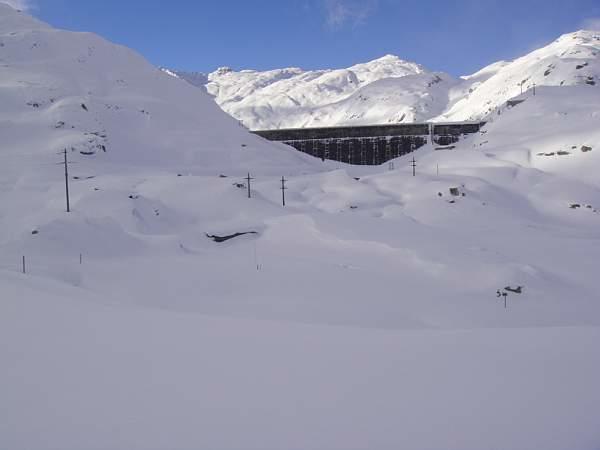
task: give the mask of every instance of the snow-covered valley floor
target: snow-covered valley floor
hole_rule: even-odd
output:
[[[501,157],[472,149],[484,135],[451,152],[425,149],[418,153],[418,174],[413,179],[408,156],[395,162],[396,169],[351,167],[330,162],[312,173],[288,177],[287,206],[282,208],[279,176],[257,174],[251,198],[233,183],[243,182],[241,173],[231,177],[140,171],[125,175],[102,174],[72,183],[73,213],[64,213],[60,166],[53,186],[22,216],[1,219],[22,233],[3,233],[0,259],[2,387],[0,444],[9,449],[422,449],[596,449],[600,441],[600,309],[596,275],[600,244],[600,215],[590,206],[600,199],[597,186],[515,163],[505,151]],[[258,231],[220,244],[208,239],[205,233],[223,235]],[[507,309],[495,291],[523,285],[523,294],[509,294]],[[97,173],[83,161],[73,173]],[[27,275],[19,274],[22,254],[27,256]],[[459,187],[460,197],[451,196],[449,187]],[[575,156],[593,158],[594,152]]]

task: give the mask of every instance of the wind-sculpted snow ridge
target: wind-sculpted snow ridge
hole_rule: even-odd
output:
[[[219,109],[207,94],[150,65],[133,51],[111,44],[93,35],[55,30],[0,4],[0,445],[2,449],[122,450],[255,449],[502,449],[596,450],[600,441],[598,419],[600,364],[600,309],[596,268],[600,255],[600,185],[597,175],[600,153],[600,91],[593,86],[543,87],[516,107],[498,109],[480,133],[460,141],[452,151],[428,146],[377,168],[317,160],[254,136]],[[338,102],[373,102],[388,95],[390,85],[421,92],[435,114],[451,80],[407,66],[402,76],[374,80]],[[68,148],[71,213],[66,213],[64,168],[57,150]],[[472,77],[481,83],[503,65]],[[294,75],[294,69],[279,74],[280,82]],[[402,97],[401,89],[390,98],[390,104]]]

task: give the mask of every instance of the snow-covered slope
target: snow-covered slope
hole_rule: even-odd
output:
[[[305,449],[503,449],[595,450],[600,439],[597,410],[600,403],[599,301],[596,268],[600,253],[600,184],[595,176],[600,148],[598,90],[587,86],[544,88],[517,107],[503,110],[479,134],[461,142],[454,151],[436,151],[430,146],[394,161],[395,169],[322,162],[250,135],[197,89],[154,68],[136,54],[92,35],[57,31],[5,7],[0,7],[0,360],[0,449],[22,450]],[[55,151],[69,147],[72,213],[66,214],[63,170]],[[253,231],[226,242],[216,242],[207,235],[225,236]],[[253,174],[250,199],[241,175]],[[286,179],[286,208],[282,206],[281,176]],[[417,176],[413,177],[409,158],[417,158]],[[506,308],[497,291],[509,292]],[[415,73],[398,79],[414,84]]]
[[[17,158],[36,156],[40,162],[54,161],[56,151],[68,148],[74,160],[99,164],[108,162],[133,165],[137,167],[151,165],[217,173],[226,166],[229,170],[236,169],[241,173],[250,170],[268,171],[270,167],[303,167],[298,156],[255,137],[219,109],[207,94],[155,68],[133,51],[110,43],[92,34],[68,32],[54,29],[0,2],[0,134],[2,138],[4,157]]]
[[[547,46],[532,52],[511,62],[502,62],[494,64],[469,77],[465,77],[465,81],[459,88],[463,96],[458,95],[458,100],[449,107],[448,111],[441,115],[440,120],[463,120],[480,119],[493,112],[508,100],[530,90],[535,86],[586,86],[600,90],[600,31],[579,31],[574,33],[566,34]]]

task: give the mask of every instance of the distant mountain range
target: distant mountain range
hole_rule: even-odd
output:
[[[552,43],[513,61],[501,61],[488,66],[474,74],[457,78],[445,73],[432,72],[418,64],[390,55],[345,69],[308,71],[297,68],[290,68],[267,71],[244,70],[237,72],[225,66],[210,74],[168,70],[169,73],[207,91],[225,111],[252,129],[266,129],[296,127],[386,123],[408,123],[418,121],[456,121],[481,119],[492,113],[510,99],[537,86],[568,86],[579,85],[600,86],[600,32],[582,30],[562,36]]]

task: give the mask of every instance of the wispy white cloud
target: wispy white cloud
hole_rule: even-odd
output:
[[[583,29],[589,30],[600,31],[600,17],[592,17],[585,20],[584,20],[582,25]]]
[[[26,11],[31,9],[33,5],[31,0],[0,0],[0,3],[5,3],[16,9],[22,10]]]
[[[334,29],[338,29],[346,25],[350,25],[355,26],[363,23],[374,13],[378,6],[378,0],[324,0],[326,15],[326,21],[328,26]]]

